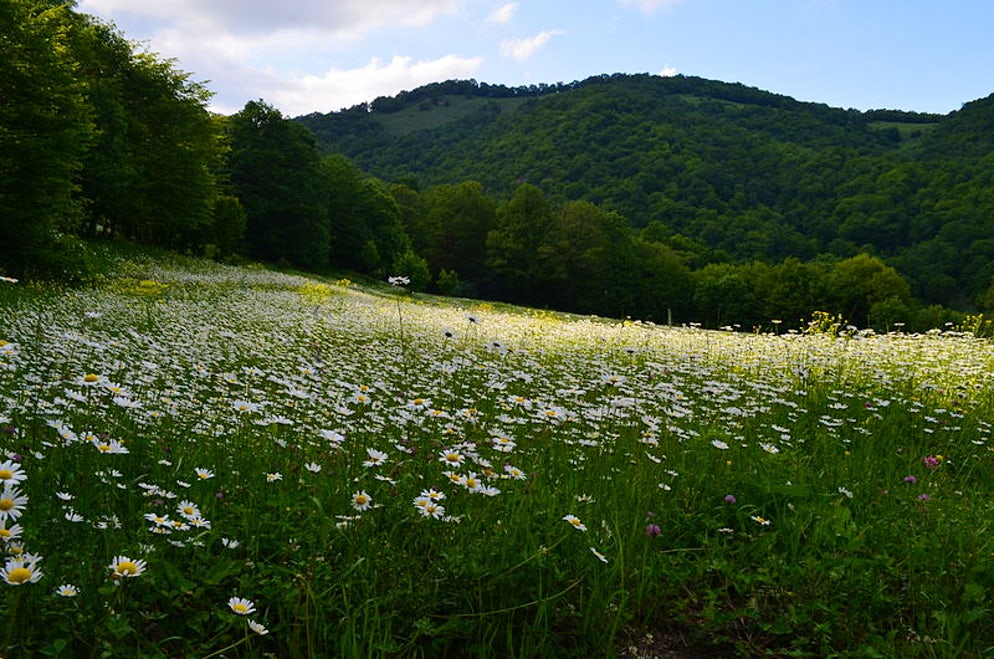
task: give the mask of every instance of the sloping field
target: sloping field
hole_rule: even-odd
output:
[[[990,529],[994,490],[992,344],[957,332],[880,336],[837,328],[826,318],[811,333],[774,336],[622,323],[420,299],[399,288],[370,290],[265,271],[191,262],[123,262],[102,287],[57,292],[0,281],[0,464],[6,656],[606,656],[665,637],[679,652],[824,655],[836,652],[886,656],[975,655],[994,646],[989,616],[994,546]]]

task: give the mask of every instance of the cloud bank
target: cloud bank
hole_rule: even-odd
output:
[[[501,44],[499,50],[502,55],[513,59],[520,62],[528,60],[532,55],[549,41],[554,36],[565,34],[563,30],[546,30],[531,38],[513,39],[505,41]]]
[[[636,6],[645,14],[651,14],[660,9],[678,4],[683,0],[619,0],[624,6]]]
[[[438,80],[471,78],[480,64],[481,58],[466,59],[450,55],[436,60],[426,61],[414,61],[409,57],[394,56],[389,63],[385,64],[375,57],[364,67],[350,70],[330,69],[320,76],[309,75],[283,82],[283,88],[277,90],[272,99],[274,106],[292,116],[311,112],[317,103],[326,112],[360,104],[384,95],[392,95],[403,89],[412,89]]]
[[[509,3],[496,8],[491,12],[487,19],[487,23],[508,24],[512,20],[519,3],[515,2],[516,3]]]
[[[165,2],[137,0],[79,0],[79,10],[101,16],[114,16],[130,26],[126,33],[148,34],[158,56],[177,59],[179,68],[190,72],[196,80],[224,82],[208,86],[216,92],[211,108],[226,115],[240,110],[246,101],[260,97],[291,116],[314,111],[333,111],[438,80],[469,77],[479,68],[482,58],[444,54],[430,60],[394,54],[386,64],[375,56],[356,68],[343,67],[338,63],[354,44],[376,32],[424,27],[459,10],[460,0],[333,0],[209,0],[169,0]],[[510,19],[516,6],[512,3],[496,10],[496,17]]]

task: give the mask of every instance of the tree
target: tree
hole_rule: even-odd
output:
[[[485,276],[487,235],[494,228],[496,221],[496,205],[478,181],[465,181],[459,184],[435,186],[423,194],[424,212],[409,225],[410,235],[416,252],[424,255],[433,270],[447,270],[459,273],[464,280],[479,284]]]
[[[361,256],[367,242],[372,240],[361,213],[361,202],[365,174],[349,159],[342,155],[334,154],[322,158],[321,167],[326,194],[331,241],[331,262],[336,266],[365,271],[366,267]],[[377,264],[380,257],[377,253]]]
[[[778,265],[773,267],[772,286],[764,303],[764,315],[769,319],[780,319],[786,328],[800,327],[802,319],[808,318],[813,311],[825,309],[827,301],[825,295],[826,280],[830,269],[830,265],[819,262],[803,262],[795,258],[788,258]]]
[[[693,311],[694,279],[682,256],[667,246],[659,243],[640,240],[635,240],[633,244],[634,248],[634,262],[636,271],[630,286],[634,291],[635,305],[631,313],[637,317],[659,323],[668,322],[671,318],[677,322],[691,320]]]
[[[213,244],[220,255],[228,255],[236,252],[244,239],[247,222],[247,217],[244,209],[237,197],[227,195],[218,197],[215,201],[212,220],[209,233],[203,241],[205,245]]]
[[[248,219],[246,236],[250,255],[270,262],[284,260],[293,265],[317,271],[327,265],[330,246],[330,232],[327,211],[327,189],[313,137],[306,128],[283,117],[281,113],[262,101],[251,101],[230,119],[231,150],[228,161],[228,172],[233,190],[244,206]]]
[[[134,212],[115,219],[123,231],[143,243],[175,248],[192,246],[211,221],[214,201],[218,193],[215,176],[221,164],[222,146],[216,125],[206,107],[211,94],[204,86],[189,80],[189,74],[175,69],[172,61],[160,60],[150,53],[137,53],[132,57],[130,70],[126,71],[124,85],[128,120],[126,149],[130,165],[138,175],[124,193],[133,199]]]
[[[547,239],[547,235],[552,222],[552,214],[541,190],[534,185],[525,183],[518,187],[513,198],[498,209],[495,228],[487,235],[487,267],[493,280],[493,290],[505,299],[523,303],[540,304],[547,303],[542,288],[550,282],[546,264],[540,256],[539,248]]]
[[[365,233],[374,244],[380,260],[368,270],[381,274],[411,249],[410,240],[405,232],[400,216],[400,211],[394,198],[383,183],[377,179],[367,178],[361,183],[358,200],[358,214],[364,224]]]
[[[399,186],[415,195],[414,200],[407,196],[400,197],[412,207],[401,209],[396,192],[381,181],[367,176],[348,158],[335,154],[322,159],[321,168],[327,197],[328,215],[332,237],[332,262],[339,266],[382,275],[412,246],[405,228],[405,219],[411,222],[411,214],[416,213],[419,204],[414,192],[403,186]]]
[[[392,275],[403,276],[408,277],[410,281],[410,289],[414,291],[422,292],[426,290],[431,280],[430,272],[427,263],[425,259],[417,255],[409,248],[404,253],[396,257],[391,268]]]
[[[757,263],[746,265],[726,264],[711,264],[694,273],[694,303],[696,310],[696,317],[704,321],[707,326],[714,327],[737,324],[747,327],[759,326],[772,320],[765,315],[762,290],[768,287],[769,269],[765,264]],[[765,266],[766,272],[760,270]]]
[[[827,279],[827,294],[835,309],[851,322],[859,326],[866,327],[870,326],[870,310],[877,303],[887,302],[888,313],[900,304],[908,304],[911,298],[909,285],[894,269],[875,257],[865,254],[861,254],[836,264]]]
[[[542,271],[545,277],[547,301],[557,308],[587,313],[596,313],[616,316],[632,312],[633,275],[635,270],[634,255],[628,224],[619,214],[607,212],[592,203],[584,201],[572,201],[564,204],[554,211],[545,237],[534,258],[542,261]]]

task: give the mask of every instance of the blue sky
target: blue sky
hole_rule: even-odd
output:
[[[77,0],[77,9],[114,23],[124,34],[204,82],[216,93],[211,105],[217,112],[234,113],[250,100],[263,98],[290,116],[333,111],[435,81],[473,78],[482,82],[511,85],[568,82],[603,73],[684,74],[743,84],[809,101],[862,110],[878,108],[947,113],[972,100],[994,93],[994,51],[989,34],[994,24],[994,0],[520,0],[516,2],[458,0]]]

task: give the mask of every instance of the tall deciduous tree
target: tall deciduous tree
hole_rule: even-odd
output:
[[[251,256],[268,261],[285,261],[302,268],[321,269],[327,265],[330,241],[325,180],[312,135],[306,128],[287,119],[276,109],[262,101],[251,101],[230,119],[229,177],[233,190],[241,201],[248,218],[246,237]]]
[[[539,258],[540,246],[546,241],[552,220],[552,214],[542,191],[534,185],[526,183],[518,187],[513,198],[498,209],[496,227],[487,237],[488,267],[495,278],[494,289],[507,299],[527,303],[543,303],[541,290],[548,280],[547,264]]]
[[[462,280],[479,284],[485,275],[487,234],[494,228],[496,219],[496,204],[485,192],[481,183],[474,181],[466,181],[455,185],[442,185],[427,190],[423,196],[426,211],[410,226],[410,233],[415,250],[424,255],[433,270],[456,272]]]
[[[890,300],[893,306],[910,301],[910,286],[895,269],[885,264],[877,258],[864,253],[837,263],[827,278],[827,291],[829,298],[847,319],[861,327],[869,326],[871,309],[874,305]]]
[[[321,166],[328,206],[328,214],[332,239],[332,264],[339,266],[381,275],[411,249],[411,242],[405,230],[403,214],[396,197],[387,185],[377,179],[366,176],[351,160],[339,155],[330,155],[323,159]]]
[[[361,214],[361,200],[365,174],[349,159],[344,156],[334,154],[325,157],[321,163],[321,169],[324,180],[331,239],[331,261],[336,266],[360,270],[364,268],[361,256],[363,248],[370,239],[369,233]]]
[[[385,185],[377,179],[367,178],[361,185],[359,204],[359,213],[366,226],[368,241],[374,245],[379,256],[378,262],[368,264],[368,271],[384,274],[386,269],[390,268],[396,260],[410,250],[410,239],[404,231],[399,208],[395,200]]]
[[[573,200],[556,209],[544,241],[533,258],[545,261],[545,270],[549,276],[548,301],[559,307],[581,312],[617,315],[626,311],[631,312],[631,300],[623,300],[632,289],[634,268],[632,244],[628,224],[619,214],[607,212],[589,202]]]

